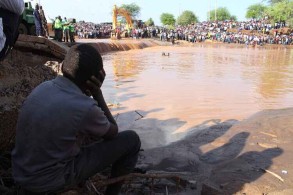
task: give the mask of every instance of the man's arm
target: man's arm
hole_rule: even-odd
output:
[[[117,124],[112,115],[104,99],[102,92],[100,88],[104,79],[105,75],[104,71],[102,74],[101,72],[103,79],[102,77],[101,81],[97,79],[97,78],[93,76],[88,82],[87,80],[88,87],[89,85],[90,92],[94,99],[97,101],[98,105],[104,113],[110,123],[110,126],[108,132],[102,137],[105,139],[110,139],[114,138],[117,134],[118,132],[118,128]]]
[[[110,111],[106,103],[102,94],[101,89],[100,92],[95,93],[97,94],[92,94],[94,99],[98,102],[98,105],[102,110],[110,123],[110,126],[108,132],[102,137],[106,139],[111,139],[115,137],[116,136],[118,132],[118,128],[117,124]]]

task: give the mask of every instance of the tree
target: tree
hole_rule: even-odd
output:
[[[247,18],[259,19],[264,18],[265,14],[265,12],[267,8],[266,6],[260,3],[255,4],[251,5],[247,8],[246,17]]]
[[[272,5],[276,3],[278,3],[287,1],[289,0],[267,0],[265,1]]]
[[[125,9],[130,14],[132,18],[135,18],[139,16],[140,14],[141,9],[136,3],[133,3],[129,4],[123,4],[119,7]]]
[[[154,22],[152,18],[149,18],[146,22],[145,20],[145,24],[148,26],[153,26],[154,24]]]
[[[182,25],[187,25],[189,24],[198,22],[198,19],[196,15],[191,11],[186,10],[186,11],[183,12],[177,19],[177,24]]]
[[[287,22],[291,27],[293,24],[292,25],[293,21],[292,22],[293,15],[293,1],[283,1],[274,4],[270,7],[268,8],[268,12],[269,18],[270,18],[272,22],[278,22],[283,21]]]
[[[219,7],[219,8],[215,10],[215,9],[210,11],[209,13],[210,19],[211,20],[213,21],[218,20],[220,21],[229,20],[231,19],[231,15],[227,8],[225,7]]]
[[[176,20],[175,19],[173,14],[167,13],[162,13],[160,17],[161,23],[164,25],[174,25]]]
[[[233,15],[230,17],[230,20],[237,21],[237,16]]]

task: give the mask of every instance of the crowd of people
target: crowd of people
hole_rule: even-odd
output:
[[[55,40],[62,42],[62,40],[65,42],[69,42],[69,39],[71,43],[74,42],[75,42],[75,23],[76,23],[75,19],[67,19],[65,16],[63,20],[62,20],[61,16],[57,16],[59,17],[56,17],[52,25],[53,30],[54,28],[55,36]]]
[[[279,30],[285,27],[285,22],[278,22],[272,25],[266,18],[259,20],[254,19],[247,21],[216,21],[212,22],[208,21],[184,26],[180,25],[175,26],[173,29],[169,29],[162,27],[155,27],[157,26],[148,27],[144,25],[136,26],[132,29],[128,29],[122,26],[114,31],[112,29],[112,23],[107,23],[95,24],[91,22],[80,21],[76,23],[76,22],[72,20],[62,19],[59,15],[54,21],[53,26],[55,33],[55,40],[67,42],[70,37],[70,42],[75,42],[74,38],[76,35],[80,39],[86,39],[107,38],[111,37],[111,33],[117,36],[124,32],[126,37],[131,37],[135,39],[144,38],[158,38],[162,41],[169,41],[173,43],[177,40],[182,40],[194,43],[208,40],[226,43],[236,43],[250,45],[277,44],[289,45],[293,43],[293,32],[280,32]],[[48,33],[47,22],[41,6],[36,5],[36,10],[34,14],[36,19],[36,34],[39,36],[49,36]]]
[[[74,35],[75,37],[75,19],[69,19],[68,21],[66,17],[62,20],[61,16],[57,16],[54,20],[52,18],[52,28],[54,31],[54,39],[60,42],[64,41],[65,42],[75,42]],[[35,28],[36,26],[36,33],[35,31],[36,36],[50,38],[48,26],[44,11],[40,5],[36,4],[35,7],[33,14],[34,18]]]
[[[150,27],[144,26],[137,28],[130,29],[126,30],[125,35],[134,39],[145,38],[158,38],[162,41],[169,41],[173,43],[177,40],[181,40],[194,43],[199,42],[203,42],[207,40],[226,43],[234,43],[250,45],[276,44],[280,44],[287,45],[293,44],[293,32],[282,32],[281,29],[285,27],[285,23],[281,22],[273,25],[266,19],[260,20],[252,20],[244,22],[230,21],[204,22],[183,26],[178,24],[174,29],[169,29],[162,27]]]
[[[81,39],[83,38],[88,39],[105,38],[109,38],[111,34],[112,29],[112,25],[111,23],[107,23],[95,24],[91,22],[88,22],[82,21],[77,23],[76,22],[75,29],[76,35]]]
[[[159,29],[152,29],[152,31],[148,33],[150,37],[154,35],[159,34],[160,40],[164,41],[183,40],[190,42],[203,42],[207,40],[228,43],[236,43],[250,45],[277,44],[281,44],[288,45],[293,44],[293,32],[280,32],[281,28],[285,27],[285,23],[276,23],[272,26],[267,20],[263,20],[252,20],[244,22],[227,21],[211,22],[203,22],[195,24],[184,26],[176,26],[175,29],[168,30],[163,28]],[[162,31],[159,33],[157,32]]]

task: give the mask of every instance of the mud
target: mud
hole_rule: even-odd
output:
[[[82,39],[77,41],[79,42],[77,43],[86,43],[90,44],[96,48],[99,52],[103,54],[108,52],[121,51],[125,51],[138,49],[142,49],[150,47],[158,46],[162,44],[162,43],[159,42],[154,40],[136,40],[138,41],[132,40],[114,40],[104,39],[100,40],[94,39]]]
[[[194,194],[200,194],[202,189],[202,185],[206,184],[218,190],[216,194],[252,194],[256,195],[269,194],[292,194],[293,184],[292,173],[293,169],[292,162],[293,158],[292,151],[293,138],[292,140],[293,128],[293,108],[278,110],[267,110],[260,112],[241,122],[233,121],[227,121],[217,125],[212,126],[201,131],[189,134],[183,139],[167,146],[146,150],[143,155],[144,157],[140,165],[151,170],[164,170],[170,172],[188,171],[193,175],[193,179],[198,181],[197,190]],[[263,171],[264,169],[272,172],[280,176],[285,182],[280,181],[277,177]]]
[[[34,88],[43,81],[53,79],[60,71],[60,64],[62,57],[64,57],[66,53],[66,49],[56,44],[45,39],[20,35],[18,42],[12,52],[7,56],[5,60],[0,63],[0,141],[0,151],[10,150],[13,146],[15,134],[15,130],[17,119],[19,109],[25,99]]]

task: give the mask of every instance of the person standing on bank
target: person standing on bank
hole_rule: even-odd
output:
[[[44,9],[43,11],[42,6],[40,6],[39,9],[39,13],[41,20],[42,27],[43,31],[43,35],[48,38],[49,37],[49,33],[48,29],[47,22],[44,12]]]
[[[68,28],[69,26],[69,32],[70,42],[73,43],[75,42],[74,35],[75,37],[75,28],[73,22],[70,22]]]
[[[41,18],[39,12],[39,6],[40,5],[36,4],[35,9],[33,13],[34,17],[34,21],[36,29],[36,36],[40,36],[39,37],[43,35],[42,32],[43,32],[42,29],[42,23]]]
[[[63,38],[64,42],[68,42],[69,38],[69,24],[66,17],[65,17],[62,23],[63,27]]]
[[[55,40],[56,40],[60,42],[62,42],[62,23],[61,16],[60,16],[56,17],[56,18],[54,22]]]
[[[17,185],[21,186],[21,190],[28,194],[33,193],[46,193],[57,192],[67,189],[84,181],[112,164],[111,178],[128,174],[132,172],[136,164],[141,143],[138,135],[133,131],[129,130],[118,133],[118,127],[105,102],[101,89],[104,80],[106,75],[103,66],[102,58],[95,48],[87,44],[76,45],[71,47],[66,56],[62,68],[63,76],[58,76],[53,80],[45,82],[36,87],[24,102],[19,115],[16,132],[16,142],[15,147],[12,153],[12,164],[13,176]],[[114,195],[119,194],[123,182],[107,186],[105,195]],[[104,141],[94,142],[89,145],[83,145],[83,140],[89,137],[95,140],[103,139]]]

